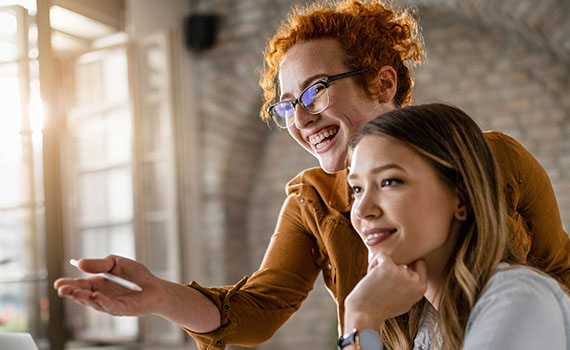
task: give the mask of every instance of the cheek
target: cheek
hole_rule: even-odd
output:
[[[294,126],[292,126],[287,129],[291,137],[293,137],[294,140],[303,147],[307,149],[311,149],[305,143],[301,136],[299,130]]]
[[[424,199],[413,202],[407,210],[407,216],[406,221],[414,232],[419,235],[418,239],[431,241],[435,243],[438,242],[445,241],[449,232],[453,214],[446,205],[445,202],[439,201],[435,198],[431,199],[425,199]]]

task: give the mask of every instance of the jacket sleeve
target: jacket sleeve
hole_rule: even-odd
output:
[[[245,346],[255,346],[269,339],[280,327],[300,306],[312,288],[320,270],[314,261],[313,254],[316,248],[316,242],[314,236],[310,234],[303,219],[298,197],[293,194],[287,198],[281,211],[275,232],[272,237],[260,268],[250,278],[246,277],[233,286],[207,288],[192,282],[190,286],[198,290],[209,298],[218,306],[221,316],[221,327],[213,332],[201,334],[184,329],[197,342],[199,349],[222,349],[229,344]]]
[[[530,239],[530,245],[527,258],[529,263],[538,267],[558,278],[563,283],[570,287],[570,238],[563,228],[558,205],[552,185],[546,172],[539,163],[520,143],[504,134],[493,133],[488,138],[502,173],[505,173],[507,206],[511,208],[509,214],[512,220],[521,225],[525,225]],[[520,242],[513,242],[513,246],[517,247]],[[525,244],[522,249],[528,249]]]
[[[513,140],[517,144],[520,157],[521,170],[520,187],[520,199],[517,208],[520,213],[532,226],[533,233],[530,254],[537,264],[547,272],[557,276],[565,285],[570,286],[570,238],[563,228],[559,209],[551,182],[546,172],[535,158],[524,148]]]

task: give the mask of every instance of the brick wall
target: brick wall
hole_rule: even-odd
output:
[[[437,100],[445,101],[459,106],[478,121],[483,130],[498,130],[514,137],[533,154],[549,174],[554,187],[566,231],[570,230],[570,169],[568,157],[570,146],[570,65],[551,51],[539,48],[518,32],[505,32],[501,27],[487,27],[468,17],[447,15],[440,9],[421,8],[428,58],[427,63],[415,69],[416,87],[415,103]]]
[[[549,173],[557,196],[566,230],[570,229],[570,61],[568,2],[538,2],[531,0],[497,2],[480,0],[469,5],[461,5],[459,0],[424,1],[419,0],[405,2],[419,5],[429,61],[415,69],[416,85],[415,103],[439,100],[457,105],[474,117],[484,129],[500,130],[516,138],[533,154]],[[262,100],[256,71],[262,63],[262,52],[266,41],[292,5],[301,1],[213,0],[201,4],[203,10],[213,10],[222,16],[217,46],[212,49],[195,55],[198,67],[196,81],[200,115],[202,154],[203,253],[202,262],[207,277],[203,284],[229,284],[256,270],[271,236],[283,198],[285,183],[300,170],[319,164],[294,142],[286,132],[269,128],[256,117]],[[336,336],[336,315],[334,303],[319,280],[306,303],[276,335],[258,349],[333,349]]]

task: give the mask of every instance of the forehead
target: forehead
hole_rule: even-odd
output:
[[[342,62],[345,54],[339,43],[335,40],[322,39],[313,41],[298,43],[291,47],[284,56],[280,66],[279,75],[279,79],[282,95],[287,94],[294,94],[299,92],[314,79],[326,75],[330,75],[344,73],[347,68]]]
[[[396,164],[400,166],[404,169],[411,172],[424,171],[432,167],[421,155],[402,142],[388,135],[368,135],[363,137],[354,150],[352,154],[350,168],[350,173],[363,175],[380,166],[387,164]]]

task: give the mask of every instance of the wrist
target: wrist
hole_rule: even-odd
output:
[[[154,289],[153,287],[152,304],[152,308],[151,313],[164,318],[168,318],[173,311],[173,305],[172,301],[177,295],[175,283],[157,278],[156,281]]]
[[[343,329],[347,331],[355,329],[371,329],[379,332],[382,324],[384,323],[385,319],[382,315],[374,314],[368,312],[364,312],[352,310],[349,309],[345,311],[344,321],[343,325],[344,325]]]

